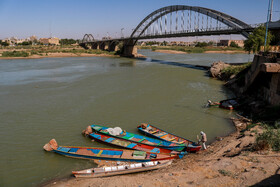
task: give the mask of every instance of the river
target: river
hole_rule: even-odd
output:
[[[153,124],[181,136],[196,140],[196,136],[202,130],[207,133],[209,142],[213,141],[216,136],[225,136],[234,130],[228,119],[233,113],[217,108],[204,108],[208,99],[215,101],[234,96],[223,87],[223,82],[209,78],[205,71],[177,65],[179,64],[188,64],[209,65],[213,62],[220,60],[228,62],[246,62],[253,57],[246,54],[167,54],[152,52],[148,50],[139,50],[138,52],[149,57],[145,60],[121,58],[101,57],[55,58],[32,59],[0,60],[0,143],[0,163],[1,167],[0,174],[0,186],[35,186],[54,178],[69,176],[72,170],[89,168],[93,166],[92,161],[67,158],[53,153],[45,152],[42,146],[54,137],[60,145],[93,146],[104,146],[104,145],[93,142],[81,135],[82,130],[92,123],[113,127],[118,126],[128,131],[136,132],[136,126],[143,122]]]

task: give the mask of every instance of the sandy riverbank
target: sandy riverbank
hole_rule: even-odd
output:
[[[247,52],[243,51],[236,51],[228,50],[224,51],[220,50],[222,51],[206,51],[203,53],[216,54],[216,53],[219,54],[217,53],[230,54],[237,54],[241,53],[245,54]],[[155,50],[154,52],[164,53],[171,54],[187,54],[186,52],[173,50]]]
[[[116,55],[104,54],[96,54],[80,53],[48,53],[48,55],[33,55],[26,57],[0,57],[0,61],[2,59],[31,59],[48,58],[57,58],[74,57],[120,57]]]
[[[55,180],[44,186],[51,187],[74,186],[86,187],[91,186],[102,186],[106,187],[125,186],[159,186],[163,187],[176,186],[248,186],[257,184],[270,185],[280,185],[280,153],[272,152],[264,152],[260,153],[247,151],[254,143],[256,134],[260,133],[263,131],[261,127],[257,126],[241,134],[240,130],[244,129],[246,125],[246,121],[240,120],[234,120],[234,123],[238,130],[226,137],[219,137],[217,141],[211,144],[207,150],[201,151],[195,154],[190,154],[182,159],[174,161],[171,166],[159,170],[135,174],[134,174],[104,178],[82,179],[77,179],[73,177],[57,181]]]

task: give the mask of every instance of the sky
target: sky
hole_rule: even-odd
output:
[[[249,24],[261,23],[265,22],[267,18],[268,0],[104,0],[16,0],[0,0],[0,39],[4,39],[9,37],[26,38],[35,35],[39,38],[44,37],[50,37],[82,39],[85,33],[90,33],[97,37],[107,36],[105,35],[121,36],[121,29],[124,28],[123,32],[125,36],[130,34],[133,28],[135,28],[147,15],[160,8],[171,5],[179,5],[198,6],[212,9],[220,11],[239,19]],[[280,0],[274,0],[274,5],[273,20],[280,20]]]

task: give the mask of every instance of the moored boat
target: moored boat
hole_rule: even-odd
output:
[[[143,151],[131,150],[116,149],[106,148],[84,147],[70,146],[58,146],[57,142],[53,139],[43,147],[46,151],[54,152],[68,157],[84,159],[92,159],[105,160],[118,161],[139,162],[155,161],[164,160],[168,160],[178,158],[178,155],[171,155],[155,153],[148,153]]]
[[[201,148],[202,147],[198,144],[192,141],[167,132],[159,128],[148,124],[142,123],[139,127],[138,125],[138,130],[148,136],[149,136],[170,142],[178,144],[182,144],[186,146],[186,151],[191,152],[196,152],[200,150]]]
[[[238,108],[239,104],[236,99],[226,99],[228,100],[223,100],[219,102],[213,102],[209,100],[208,99],[208,104],[206,104],[210,107],[211,106],[218,106],[218,107],[226,109],[231,110]]]
[[[72,174],[77,178],[85,178],[89,177],[93,178],[98,177],[105,177],[110,176],[127,174],[141,172],[145,171],[154,170],[165,167],[171,164],[173,160],[165,160],[161,161],[154,161],[139,163],[125,164],[127,165],[112,166],[96,168],[92,168],[84,170],[78,171],[72,171]]]
[[[164,149],[159,147],[155,147],[153,146],[147,145],[140,143],[133,142],[129,140],[123,139],[102,134],[100,133],[94,132],[90,134],[87,136],[97,141],[113,146],[121,147],[122,148],[138,150],[147,152],[156,153],[169,154],[174,155],[178,155],[180,159],[181,158],[188,153],[186,152],[180,152],[168,149]]]
[[[83,133],[87,135],[92,133],[93,131],[102,134],[122,139],[128,140],[134,142],[152,146],[156,147],[160,147],[160,148],[173,150],[178,151],[185,151],[186,147],[185,144],[182,144],[171,142],[166,141],[148,137],[132,133],[123,131],[119,127],[113,128],[97,125],[90,125],[92,126],[88,126],[86,130]],[[116,131],[113,130],[115,129]]]

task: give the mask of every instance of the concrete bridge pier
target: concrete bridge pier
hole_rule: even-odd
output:
[[[134,44],[134,40],[130,39],[127,41],[125,41],[123,47],[121,56],[128,57],[135,57],[137,54],[137,49]]]
[[[84,43],[80,43],[79,45],[85,49],[89,49],[87,45]]]
[[[119,43],[115,42],[111,42],[109,45],[109,46],[108,50],[111,51],[117,51],[119,49],[117,45]]]
[[[98,43],[94,42],[96,43],[92,43],[91,46],[92,49],[99,49],[99,47]]]
[[[107,50],[108,48],[108,44],[107,46],[105,42],[101,42],[99,45],[99,49],[102,50]]]

